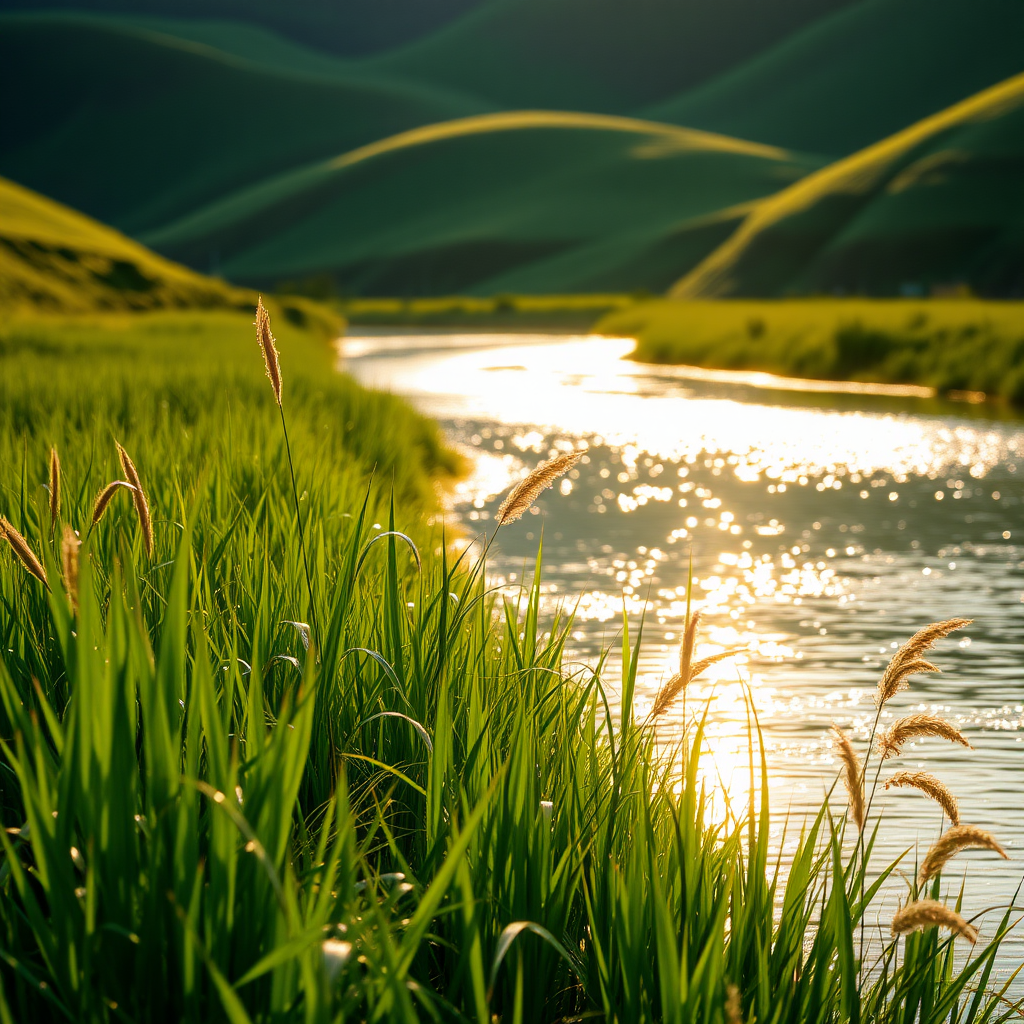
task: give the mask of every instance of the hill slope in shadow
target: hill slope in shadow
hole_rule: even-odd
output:
[[[636,287],[664,287],[681,266],[692,265],[726,236],[739,215],[724,212],[778,190],[818,165],[813,159],[718,136],[622,118],[548,112],[514,112],[427,126],[267,181],[145,236],[146,243],[191,265],[205,268],[215,259],[221,271],[234,280],[260,285],[317,280],[337,291],[354,295],[488,293],[530,280],[530,290],[553,292],[610,286],[619,267],[639,268],[664,239],[679,235],[674,252],[660,257],[658,280],[634,272],[629,282]]]
[[[662,100],[741,63],[819,17],[848,5],[852,0],[680,0],[491,0],[444,28],[401,49],[377,55],[366,64],[376,70],[476,95],[504,109],[538,108],[633,114],[642,106]]]
[[[208,45],[139,26],[59,15],[15,16],[0,17],[0,173],[134,235],[181,216],[221,196],[272,175],[412,127],[491,109],[479,102],[354,73],[349,78],[287,72],[280,59],[276,68]]]
[[[676,285],[673,297],[768,297],[830,293],[887,296],[967,289],[984,296],[1018,297],[1024,294],[1024,75],[1019,75],[810,176],[758,205],[737,233]]]
[[[679,96],[646,109],[643,116],[787,147],[843,157],[1024,70],[1024,4],[1016,0],[868,0],[816,21],[752,60]]]

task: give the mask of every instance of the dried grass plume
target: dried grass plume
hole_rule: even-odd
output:
[[[970,624],[970,619],[956,618],[930,624],[913,635],[892,657],[878,684],[875,700],[878,706],[882,706],[898,692],[909,687],[908,679],[912,675],[923,672],[939,672],[938,668],[922,658],[923,654],[932,648],[936,642],[956,630],[961,629]]]
[[[966,849],[985,849],[996,853],[1004,859],[1008,859],[1006,852],[994,837],[988,832],[976,826],[968,825],[955,825],[947,830],[929,849],[919,870],[918,881],[919,886],[923,886],[928,880],[941,872],[946,863],[959,852]]]
[[[151,556],[153,547],[153,532],[149,504],[135,465],[123,447],[117,442],[117,449],[120,462],[123,471],[132,488],[132,495],[143,537],[144,546],[147,556]]]
[[[562,454],[540,464],[523,480],[511,490],[500,506],[496,516],[497,525],[502,526],[517,520],[531,507],[541,492],[574,466],[585,452],[581,450]]]
[[[937,777],[925,772],[898,772],[884,782],[884,789],[897,788],[911,788],[923,793],[938,803],[942,808],[947,817],[954,826],[960,824],[958,802],[950,790]]]
[[[843,781],[848,794],[850,815],[856,824],[859,831],[863,831],[865,820],[865,806],[863,773],[860,759],[846,734],[834,723],[832,728],[837,740],[839,756],[842,763]]]
[[[61,551],[63,572],[65,587],[73,609],[77,614],[78,606],[79,584],[79,553],[81,542],[77,534],[70,525],[65,524],[62,538]]]
[[[271,383],[277,405],[282,406],[282,380],[279,361],[279,355],[271,329],[270,318],[268,311],[262,302],[262,297],[258,296],[258,300],[255,325],[257,333],[257,337],[265,362],[267,375]]]
[[[973,944],[977,941],[977,929],[971,925],[959,914],[941,902],[929,899],[923,899],[911,903],[897,911],[891,921],[891,932],[894,937],[934,927],[944,927]]]
[[[726,998],[724,1007],[726,1024],[743,1024],[741,1000],[739,988],[734,984],[729,984],[726,988]]]
[[[655,718],[666,712],[673,703],[684,690],[714,664],[740,653],[733,650],[726,650],[704,658],[697,662],[693,663],[693,654],[701,612],[698,610],[691,615],[687,622],[680,650],[680,669],[660,689],[650,712],[650,717]]]
[[[950,723],[936,715],[921,713],[896,720],[889,729],[880,736],[878,742],[878,751],[883,760],[902,755],[904,745],[912,739],[922,737],[938,737],[961,745],[968,749],[973,749],[966,737]]]
[[[0,535],[7,541],[16,557],[27,571],[41,582],[48,587],[48,582],[45,569],[22,534],[4,517],[0,517]]]
[[[100,521],[110,502],[120,488],[134,489],[128,481],[116,480],[107,484],[98,494],[94,501],[90,524],[90,528],[94,527]]]
[[[50,523],[50,535],[52,539],[60,515],[61,505],[61,469],[59,457],[55,447],[51,447],[49,466],[49,501]]]

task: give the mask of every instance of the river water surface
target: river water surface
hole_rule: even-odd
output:
[[[514,588],[532,563],[543,530],[546,602],[577,607],[571,658],[587,661],[621,637],[623,602],[636,622],[646,608],[637,702],[640,715],[676,667],[692,557],[693,599],[704,615],[698,657],[732,647],[744,653],[714,666],[687,699],[711,699],[707,768],[719,792],[745,804],[748,748],[744,687],[750,686],[764,733],[777,842],[790,851],[807,812],[816,810],[838,772],[828,727],[845,727],[863,754],[874,719],[874,686],[895,648],[925,623],[953,617],[973,618],[973,625],[941,642],[931,657],[943,674],[918,676],[887,708],[882,721],[925,710],[948,718],[971,740],[973,751],[932,739],[913,744],[893,768],[934,773],[959,797],[962,819],[995,832],[1011,857],[1005,862],[988,853],[963,853],[945,876],[952,891],[967,874],[966,911],[1010,903],[1024,872],[1024,545],[1024,425],[997,419],[989,407],[939,402],[916,393],[872,394],[857,386],[837,390],[755,374],[705,373],[631,362],[629,340],[588,337],[393,332],[347,336],[342,365],[364,383],[400,394],[441,422],[450,440],[471,455],[474,470],[453,495],[452,514],[469,535],[493,531],[493,516],[507,488],[554,451],[586,446],[588,455],[518,523],[502,530],[488,560],[494,578]],[[940,831],[940,809],[918,793],[892,790],[875,801],[884,811],[877,865],[911,847],[906,872]],[[1003,967],[1024,959],[1019,936],[1004,948]],[[664,729],[680,728],[682,707],[666,717]],[[982,939],[996,928],[991,913],[982,920]]]

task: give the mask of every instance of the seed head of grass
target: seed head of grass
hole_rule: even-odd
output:
[[[4,517],[0,517],[0,535],[6,540],[16,557],[30,574],[48,587],[48,582],[45,569],[22,534]]]
[[[121,466],[127,480],[132,485],[132,496],[142,533],[144,546],[148,558],[152,556],[153,542],[152,521],[148,501],[136,468],[133,462],[123,447],[117,442],[117,450]]]
[[[963,824],[953,826],[946,830],[927,852],[919,870],[918,881],[919,887],[924,885],[929,879],[940,873],[945,865],[951,858],[964,849],[985,849],[996,853],[1004,859],[1008,859],[1006,852],[994,837],[988,832],[976,826]]]
[[[859,831],[863,831],[865,820],[865,805],[863,773],[860,759],[846,734],[834,723],[832,728],[838,745],[838,751],[842,765],[843,780],[848,796],[850,815],[857,826]]]
[[[262,301],[262,297],[258,296],[258,300],[255,325],[259,344],[265,361],[266,373],[271,383],[276,401],[280,408],[282,404],[282,380],[279,361],[279,355],[271,329],[270,316]]]
[[[726,989],[725,1012],[725,1016],[726,1024],[743,1024],[742,1010],[740,994],[739,988],[734,984],[729,984]]]
[[[55,447],[51,447],[49,467],[49,501],[50,523],[50,536],[53,537],[54,531],[60,515],[61,503],[61,469],[59,457]]]
[[[944,927],[973,944],[977,941],[977,929],[968,923],[960,914],[938,901],[930,899],[922,899],[911,903],[897,911],[891,921],[891,932],[894,937],[935,927]]]
[[[107,507],[114,496],[122,487],[134,490],[132,484],[121,480],[116,480],[107,484],[98,494],[94,501],[90,524],[90,528],[95,527],[105,513]]]
[[[585,452],[580,450],[559,455],[538,465],[529,475],[511,490],[500,506],[496,516],[496,525],[501,526],[517,521],[531,507],[541,492],[574,466]]]
[[[938,737],[961,745],[968,749],[973,749],[966,737],[950,723],[935,715],[921,713],[896,720],[889,729],[880,736],[878,742],[878,751],[883,760],[902,755],[904,745],[912,739],[919,737]]]
[[[908,680],[911,675],[923,672],[936,672],[940,669],[923,659],[923,654],[932,648],[936,642],[956,630],[961,629],[970,624],[971,620],[956,618],[930,624],[912,636],[893,656],[879,681],[875,698],[876,704],[880,707],[886,703],[898,692],[910,686]]]
[[[650,712],[651,718],[655,718],[665,713],[682,692],[714,664],[739,653],[732,650],[722,651],[693,663],[693,654],[701,613],[698,609],[691,615],[687,622],[680,650],[680,669],[660,689]]]
[[[939,804],[950,821],[954,826],[959,824],[959,813],[957,800],[950,790],[937,777],[925,772],[898,772],[884,782],[884,789],[897,788],[912,788],[924,793]]]
[[[81,542],[77,534],[70,525],[65,524],[63,532],[61,547],[62,564],[65,587],[73,609],[77,612],[78,607],[79,553]]]

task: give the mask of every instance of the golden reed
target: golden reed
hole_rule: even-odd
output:
[[[859,831],[863,831],[865,820],[865,802],[861,761],[847,736],[837,725],[833,724],[832,728],[837,740],[840,759],[842,763],[843,781],[848,794],[850,814]]]
[[[98,494],[94,501],[90,524],[90,528],[95,527],[104,514],[108,505],[119,489],[123,487],[133,491],[133,486],[126,481],[116,480],[107,484]]]
[[[79,551],[81,547],[81,541],[71,525],[65,524],[63,532],[61,548],[62,564],[65,587],[73,609],[77,614],[78,608],[79,582]]]
[[[666,712],[679,695],[694,681],[700,677],[713,664],[735,655],[736,651],[728,650],[706,657],[695,663],[692,659],[701,612],[697,610],[688,620],[680,650],[680,669],[660,689],[650,712],[650,717],[657,717]]]
[[[912,739],[922,737],[933,737],[942,738],[961,745],[968,749],[974,749],[966,737],[950,723],[937,716],[925,713],[921,713],[896,720],[888,730],[881,735],[878,741],[878,751],[883,760],[902,755],[904,745]]]
[[[923,793],[938,803],[942,808],[952,825],[959,825],[959,812],[957,799],[941,780],[926,772],[898,772],[885,781],[883,789],[898,788],[911,788]]]
[[[499,508],[496,517],[497,526],[502,526],[518,520],[532,505],[541,492],[574,466],[585,453],[582,449],[557,456],[540,464],[523,480],[512,489]]]
[[[135,465],[120,443],[116,443],[120,464],[125,475],[132,488],[132,496],[143,537],[144,546],[147,556],[151,556],[153,547],[153,530],[149,504]]]
[[[41,582],[48,587],[47,575],[43,566],[22,534],[4,517],[0,517],[0,534],[7,542],[15,555],[27,571]]]
[[[1008,859],[1006,852],[994,837],[988,832],[976,826],[968,825],[956,825],[946,830],[927,852],[919,870],[918,881],[919,886],[923,886],[929,879],[940,873],[947,862],[960,851],[967,849],[985,849],[996,853],[1004,859]]]
[[[973,944],[977,941],[977,929],[971,925],[959,914],[941,902],[929,899],[923,899],[911,903],[897,911],[891,922],[891,932],[894,937],[935,927],[944,927]]]
[[[909,687],[908,678],[912,675],[922,672],[939,672],[938,668],[925,660],[921,656],[933,647],[936,642],[949,634],[970,624],[970,619],[956,618],[930,624],[913,635],[893,656],[879,682],[875,698],[877,706],[882,706],[898,692]]]
[[[262,297],[258,296],[258,301],[255,326],[257,331],[257,337],[265,362],[267,375],[271,383],[277,404],[282,406],[282,380],[279,361],[279,355],[271,329],[269,314],[262,302]]]
[[[60,515],[61,503],[61,469],[59,457],[55,447],[51,447],[49,467],[49,502],[50,524],[50,536],[53,537],[56,525]]]

